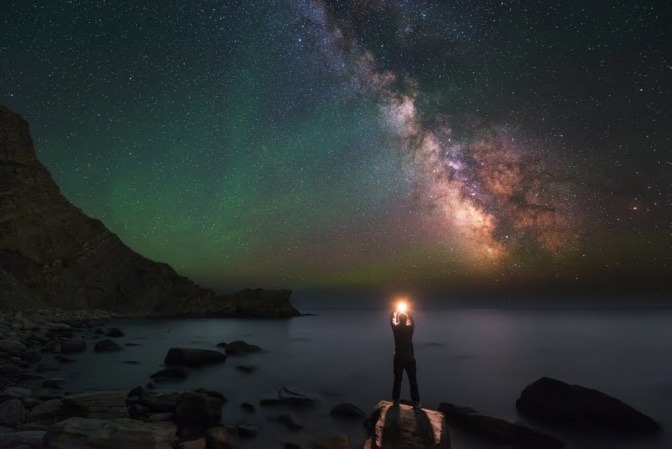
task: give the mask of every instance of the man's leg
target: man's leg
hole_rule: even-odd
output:
[[[416,361],[414,360],[405,364],[405,368],[409,379],[411,392],[411,398],[413,402],[418,403],[420,401],[419,397],[419,393],[417,379],[417,370]]]
[[[398,401],[400,396],[402,375],[403,369],[403,364],[398,361],[395,356],[393,364],[393,371],[394,375],[392,397],[393,401]]]

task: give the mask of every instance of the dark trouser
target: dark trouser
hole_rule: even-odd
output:
[[[402,375],[405,369],[409,379],[411,392],[411,397],[412,401],[419,402],[419,394],[416,373],[417,375],[416,360],[408,361],[399,361],[395,356],[393,368],[394,376],[393,389],[392,396],[393,400],[398,400],[400,396]]]

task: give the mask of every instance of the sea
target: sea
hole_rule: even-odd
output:
[[[663,303],[603,302],[587,305],[580,302],[480,303],[415,300],[411,306],[416,325],[414,340],[422,407],[434,409],[442,402],[471,407],[480,413],[536,427],[565,441],[570,449],[671,449],[672,441],[672,308]],[[231,427],[242,421],[261,428],[257,437],[241,440],[240,448],[281,448],[284,441],[293,441],[310,448],[315,437],[346,434],[353,448],[362,447],[366,436],[361,421],[343,422],[328,415],[333,406],[342,402],[354,403],[368,414],[380,400],[390,400],[392,385],[393,341],[389,323],[390,304],[379,300],[322,300],[318,297],[299,297],[293,302],[306,315],[284,320],[256,319],[199,319],[119,318],[106,325],[121,328],[126,336],[116,339],[121,344],[139,344],[114,353],[93,353],[91,341],[87,352],[71,356],[79,362],[63,365],[55,376],[65,378],[65,388],[76,392],[131,388],[149,383],[151,374],[162,368],[165,355],[172,346],[215,349],[218,343],[242,340],[263,347],[263,352],[241,356],[229,356],[225,363],[195,369],[185,381],[157,384],[157,392],[186,391],[200,387],[222,391],[228,400],[223,409],[223,423]],[[655,437],[624,439],[604,433],[589,436],[537,426],[516,412],[515,403],[525,386],[544,376],[597,389],[626,402],[661,423],[664,432]],[[259,406],[259,399],[275,397],[283,386],[297,388],[318,398],[314,407],[296,410]],[[494,447],[450,426],[452,449],[482,449]],[[290,432],[276,418],[290,410],[306,428]],[[254,414],[240,409],[241,402],[250,402],[258,408]],[[236,365],[254,365],[258,370],[248,374],[236,369]],[[409,398],[408,379],[403,379],[402,398]]]

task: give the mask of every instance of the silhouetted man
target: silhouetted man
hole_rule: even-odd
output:
[[[414,323],[412,318],[409,314],[402,312],[393,312],[390,318],[390,320],[395,342],[395,348],[393,369],[394,375],[392,398],[395,404],[399,401],[403,371],[405,370],[409,379],[411,392],[411,398],[415,407],[420,408],[418,387],[416,375],[416,365],[412,340],[414,329]]]

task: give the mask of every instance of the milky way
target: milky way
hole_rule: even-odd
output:
[[[656,2],[612,2],[607,9],[577,1],[551,5],[544,2],[328,0],[161,2],[98,2],[84,0],[42,5],[9,0],[0,6],[0,100],[28,119],[40,156],[70,201],[101,220],[134,249],[151,258],[164,261],[200,283],[225,290],[255,285],[301,288],[423,289],[528,288],[549,286],[604,287],[614,283],[658,288],[670,265],[672,223],[670,77],[669,7]]]

